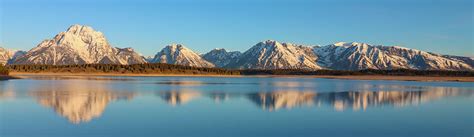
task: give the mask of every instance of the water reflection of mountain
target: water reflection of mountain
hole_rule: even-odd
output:
[[[231,97],[230,96],[228,93],[224,93],[214,92],[215,93],[211,93],[209,96],[213,99],[215,103],[219,103],[227,100]]]
[[[188,90],[182,90],[184,91],[179,91],[161,92],[160,94],[161,98],[165,100],[167,103],[173,105],[171,106],[181,105],[179,104],[184,104],[192,100],[193,99],[197,98],[201,96],[201,93],[196,91]]]
[[[105,109],[107,105],[111,102],[115,100],[122,99],[131,99],[134,95],[131,93],[124,93],[112,92],[100,90],[95,91],[83,90],[78,90],[58,91],[52,90],[50,91],[33,92],[31,96],[35,96],[40,104],[47,107],[53,108],[55,112],[62,116],[66,117],[70,122],[77,124],[83,122],[88,122],[94,118],[101,116]]]
[[[16,97],[17,96],[12,87],[10,86],[0,85],[0,101],[3,100],[12,99]]]
[[[195,99],[200,99],[200,97],[207,97],[217,103],[234,98],[242,97],[247,97],[252,102],[264,110],[274,111],[280,109],[292,109],[292,108],[305,106],[309,107],[326,105],[334,108],[335,110],[340,111],[349,109],[356,110],[365,110],[371,107],[382,107],[386,106],[391,107],[399,107],[417,105],[426,102],[450,96],[472,96],[473,92],[469,91],[460,91],[455,88],[431,88],[420,91],[366,91],[332,92],[297,91],[278,91],[270,92],[248,93],[205,92],[193,91],[188,90],[163,92],[160,93],[161,98],[173,106],[186,103]]]
[[[271,92],[257,93],[249,94],[248,96],[250,100],[254,102],[258,105],[263,109],[270,110],[270,111],[275,110],[277,110],[281,108],[292,108],[297,106],[310,105],[314,104],[313,100],[316,94],[315,92],[310,92],[288,91],[283,91],[281,92]]]
[[[296,92],[292,91],[284,92],[269,92],[253,94],[249,94],[249,99],[256,104],[266,110],[276,110],[281,108],[285,108],[289,109],[300,106],[310,106],[331,105],[334,109],[339,111],[347,109],[359,110],[361,109],[365,110],[369,107],[379,107],[388,106],[399,107],[413,105],[418,105],[421,103],[445,97],[450,96],[468,96],[472,95],[472,92],[463,92],[452,90],[442,91],[416,91],[412,92],[394,91],[364,92],[334,92],[326,93],[304,92]]]

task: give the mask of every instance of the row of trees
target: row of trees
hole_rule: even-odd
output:
[[[154,63],[152,64],[119,65],[109,64],[94,64],[72,65],[10,65],[6,67],[11,71],[18,72],[28,72],[32,73],[49,72],[59,73],[57,72],[78,73],[118,73],[141,74],[193,74],[238,75],[381,75],[414,76],[474,76],[474,71],[452,71],[430,70],[413,70],[407,69],[385,70],[377,70],[371,69],[355,71],[337,70],[318,70],[314,71],[310,70],[286,69],[268,70],[247,69],[237,70],[217,68],[203,68],[168,64],[158,63]],[[8,70],[0,66],[0,74],[8,74]]]
[[[110,73],[133,74],[207,74],[214,75],[212,74],[221,75],[240,75],[240,71],[215,68],[203,68],[187,66],[176,65],[159,63],[154,63],[150,64],[140,64],[128,65],[106,64],[93,64],[71,65],[10,65],[6,67],[15,72],[30,72],[34,73],[47,72],[52,72],[56,73],[60,72],[73,73]]]
[[[1,64],[0,65],[0,75],[8,75],[9,73],[8,69],[6,68]]]

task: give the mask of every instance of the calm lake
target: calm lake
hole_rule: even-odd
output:
[[[191,136],[216,137],[244,137],[248,136],[263,137],[355,136],[400,136],[407,137],[411,136],[430,137],[438,136],[449,137],[472,137],[474,130],[474,83],[446,82],[382,81],[348,80],[308,78],[288,78],[242,77],[233,78],[213,77],[90,77],[71,76],[67,77],[41,76],[29,76],[25,79],[0,81],[0,137],[27,136],[61,137],[80,136],[128,136],[133,137],[148,136],[187,137]]]

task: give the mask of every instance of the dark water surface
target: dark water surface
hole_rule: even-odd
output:
[[[305,78],[257,78],[253,77],[235,78],[205,77],[42,77],[34,76],[27,79],[0,81],[0,137],[24,136],[68,137],[73,136],[129,136],[133,137],[148,136],[188,136],[219,137],[236,136],[280,137],[343,136],[415,136],[432,137],[436,136],[451,137],[461,136],[472,137],[474,130],[474,83],[442,82],[373,81]]]

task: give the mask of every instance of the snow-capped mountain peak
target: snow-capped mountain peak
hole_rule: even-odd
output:
[[[184,45],[180,44],[170,44],[157,53],[155,56],[151,61],[153,63],[164,63],[182,65],[198,67],[214,67],[215,65],[207,61],[190,49],[186,48]]]
[[[77,64],[89,64],[102,63],[106,62],[112,64],[124,64],[145,63],[145,59],[132,57],[133,58],[123,56],[121,57],[117,56],[119,50],[112,47],[108,42],[104,35],[100,32],[96,31],[91,27],[78,25],[73,25],[64,32],[61,32],[52,39],[43,41],[36,47],[30,50],[25,56],[14,61],[15,64],[50,64],[54,65]],[[126,55],[135,55],[134,51],[130,51],[134,52]]]

